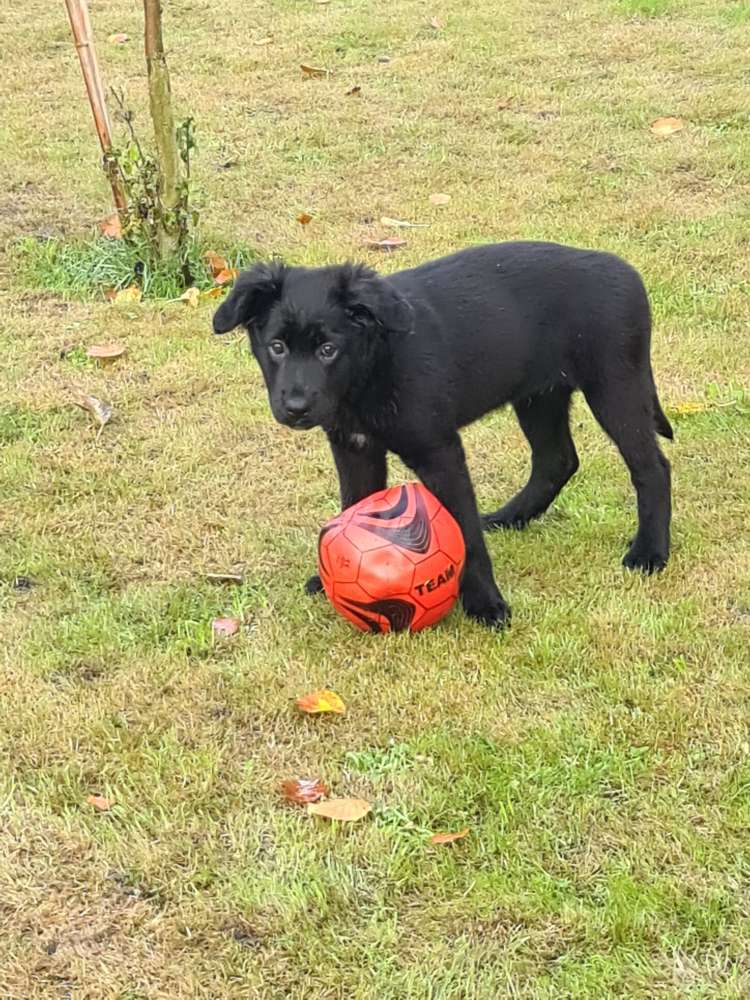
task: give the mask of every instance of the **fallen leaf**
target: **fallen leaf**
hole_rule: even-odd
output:
[[[705,412],[709,409],[705,403],[690,401],[683,401],[667,407],[668,411],[678,416],[682,416]]]
[[[309,224],[312,220],[313,216],[306,212],[302,212],[297,216],[297,220],[301,225],[305,226]]]
[[[281,786],[283,795],[288,800],[300,804],[314,803],[328,796],[330,792],[329,788],[319,779],[290,779],[283,781]]]
[[[79,391],[75,396],[74,401],[78,406],[91,414],[99,425],[100,432],[111,419],[113,414],[113,407],[110,403]]]
[[[434,834],[429,839],[429,843],[437,845],[451,843],[464,838],[468,835],[470,831],[468,827],[456,832],[447,832]]]
[[[215,299],[220,297],[224,294],[225,290],[222,286],[218,286],[202,291],[201,294],[201,298],[208,299]]]
[[[321,78],[329,75],[329,71],[325,69],[310,66],[305,64],[301,64],[301,69],[304,75],[313,78]]]
[[[320,689],[298,698],[296,703],[298,708],[307,714],[328,713],[344,714],[346,710],[345,704],[342,700],[335,692],[325,689]]]
[[[236,618],[218,618],[213,620],[212,625],[213,632],[217,635],[225,637],[230,637],[234,635],[239,631],[241,624],[240,620]]]
[[[443,24],[436,16],[430,19],[429,23],[432,28],[439,31],[443,29]]]
[[[225,268],[213,277],[217,285],[223,285],[234,281],[238,276],[240,272],[238,269],[229,268]]]
[[[345,96],[352,96],[361,94],[361,85],[355,85],[350,88],[345,92]]]
[[[87,796],[86,803],[92,806],[99,811],[107,811],[112,807],[113,803],[112,801],[101,795],[92,794]]]
[[[118,343],[113,342],[108,344],[98,345],[93,345],[87,349],[87,356],[98,361],[103,366],[112,363],[122,356],[126,353],[126,347]]]
[[[122,228],[119,213],[115,212],[110,215],[99,224],[99,228],[101,232],[105,237],[113,239],[118,239],[122,238]]]
[[[226,259],[212,251],[209,251],[204,254],[204,260],[209,270],[214,277],[218,274],[227,269],[228,265]]]
[[[684,127],[684,122],[680,117],[659,117],[650,124],[650,131],[654,134],[661,137],[667,137],[683,129]]]
[[[389,237],[381,240],[373,239],[368,239],[364,241],[364,245],[372,249],[382,250],[388,252],[395,250],[406,245],[407,241],[397,237]]]
[[[239,573],[223,572],[225,573],[218,572],[220,573],[210,573],[206,574],[206,579],[211,582],[218,583],[225,583],[242,584],[244,580],[243,576]]]
[[[119,304],[124,303],[139,303],[142,298],[142,290],[136,285],[133,285],[117,290],[112,301]]]
[[[447,194],[441,193],[436,193],[431,195],[429,199],[432,204],[438,206],[443,206],[448,204],[451,200],[451,196]]]
[[[119,32],[121,33],[114,33],[108,37],[108,42],[112,44],[122,45],[129,41],[129,35],[125,33]]]
[[[395,228],[426,228],[428,224],[418,224],[389,217],[381,217],[380,221],[383,226]]]
[[[509,98],[501,100],[497,103],[497,110],[505,110],[509,109],[512,105],[512,98]]]
[[[339,799],[332,799],[314,804],[308,805],[307,810],[310,814],[342,822],[355,822],[361,820],[371,811],[372,807],[368,801],[354,798],[341,798]]]
[[[105,289],[103,293],[106,300],[112,302],[115,300],[118,290],[115,288],[109,288]]]
[[[264,46],[272,43],[273,39],[269,36],[253,41],[253,44],[257,46]]]
[[[190,308],[196,308],[198,304],[200,296],[200,290],[196,287],[189,288],[179,297],[180,301],[184,301]]]

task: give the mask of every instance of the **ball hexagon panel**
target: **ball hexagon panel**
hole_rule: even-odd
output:
[[[372,551],[363,553],[357,582],[374,598],[397,593],[402,594],[409,594],[414,580],[415,567],[404,552],[390,545]]]
[[[450,598],[425,611],[420,619],[419,628],[426,628],[435,624],[447,616],[456,604],[455,596]]]
[[[327,547],[334,538],[343,531],[344,526],[338,517],[331,520],[320,530],[319,534],[317,550],[319,572],[321,577],[327,574],[329,570],[326,551]]]
[[[457,598],[464,557],[463,539],[458,525],[449,513],[421,483],[410,483],[376,493],[345,511],[323,528],[319,545],[319,561],[325,590],[335,609],[364,632],[416,630],[435,623],[448,612]]]
[[[352,545],[344,531],[335,534],[332,538],[323,538],[321,547],[320,564],[323,571],[320,576],[326,576],[341,582],[353,582],[357,580],[361,567],[362,553],[357,547]]]
[[[444,553],[455,564],[462,567],[465,559],[465,543],[459,527],[448,511],[443,508],[432,522],[432,529],[435,536],[435,547]]]
[[[429,509],[436,501],[432,497],[428,503],[428,492],[419,484],[410,484],[387,491],[393,502],[388,506],[373,502],[379,495],[366,499],[351,509],[350,524],[410,554],[413,562],[430,550],[432,538]]]
[[[363,631],[374,632],[401,631],[418,627],[418,619],[423,614],[422,609],[411,600],[408,594],[392,594],[387,597],[375,598],[366,593],[362,587],[355,583],[334,584],[330,598],[335,608],[358,628]]]
[[[390,546],[391,544],[388,539],[380,537],[356,521],[352,519],[346,522],[344,529],[344,533],[352,545],[362,552],[367,552],[373,550]]]
[[[455,601],[458,596],[460,579],[460,566],[448,556],[440,551],[426,557],[416,568],[412,590],[413,599],[426,608],[434,608],[450,598]]]

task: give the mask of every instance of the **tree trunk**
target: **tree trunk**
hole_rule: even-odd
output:
[[[145,51],[148,75],[149,100],[161,180],[160,194],[164,213],[159,222],[159,251],[162,256],[175,255],[180,248],[180,225],[176,216],[180,201],[181,169],[173,115],[169,74],[163,45],[161,0],[144,0],[145,30]]]

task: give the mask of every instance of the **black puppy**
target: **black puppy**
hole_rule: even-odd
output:
[[[458,520],[464,535],[467,554],[461,598],[468,615],[490,625],[503,625],[511,614],[495,583],[481,528],[522,527],[543,513],[579,466],[569,427],[569,406],[572,390],[581,389],[598,421],[617,445],[629,469],[637,495],[639,527],[623,561],[627,567],[650,573],[663,568],[669,555],[670,466],[656,443],[655,431],[670,439],[673,432],[658,402],[650,361],[651,316],[646,293],[638,273],[615,255],[544,243],[518,242],[477,247],[383,278],[365,266],[349,264],[312,269],[262,263],[243,273],[214,317],[214,331],[221,334],[243,324],[264,376],[274,417],[283,424],[300,429],[321,426],[327,433],[338,472],[343,509],[386,485],[386,451],[397,453]],[[527,485],[503,507],[480,520],[459,434],[460,428],[503,404],[511,403],[532,449],[532,472]],[[313,576],[307,590],[319,590],[320,580]]]

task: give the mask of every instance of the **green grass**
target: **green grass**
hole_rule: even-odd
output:
[[[38,240],[26,238],[20,241],[17,250],[25,278],[31,288],[79,298],[101,297],[106,293],[137,284],[145,298],[177,299],[185,289],[185,274],[190,274],[190,284],[203,290],[214,286],[213,278],[202,257],[209,248],[198,239],[191,240],[184,261],[161,261],[154,259],[153,252],[143,243],[99,237],[95,239],[68,241],[57,238]],[[247,266],[256,256],[251,250],[236,249],[224,255],[228,267],[239,268]]]
[[[750,21],[750,4],[734,2],[721,6],[720,11],[722,17],[732,24],[742,25]]]
[[[646,17],[658,17],[673,11],[676,5],[674,0],[617,0],[617,11],[629,16]]]
[[[259,373],[241,336],[212,339],[210,304],[186,308],[170,276],[147,275],[147,302],[111,307],[100,290],[130,283],[136,260],[120,242],[90,242],[94,224],[109,212],[108,193],[64,15],[46,6],[8,54],[0,132],[0,282],[2,369],[0,376],[0,691],[0,993],[11,998],[437,1000],[660,998],[737,1000],[748,996],[750,759],[747,717],[750,634],[750,429],[747,246],[750,146],[746,125],[746,4],[592,0],[564,9],[550,2],[397,4],[386,11],[363,0],[285,1],[269,8],[235,5],[212,20],[198,7],[165,8],[176,110],[199,117],[195,176],[205,192],[203,245],[315,264],[358,257],[387,272],[475,242],[534,236],[616,251],[641,269],[653,300],[655,378],[677,437],[667,448],[674,476],[674,554],[666,573],[649,581],[625,574],[618,564],[636,520],[628,472],[579,399],[572,410],[581,469],[546,516],[524,532],[490,536],[497,579],[515,611],[512,630],[496,637],[455,613],[428,634],[363,637],[300,588],[314,565],[317,527],[336,511],[336,482],[322,434],[293,434],[273,424]],[[528,450],[510,413],[490,415],[463,435],[481,507],[497,507],[528,475]],[[101,64],[146,121],[139,7],[120,0],[91,8]],[[281,800],[281,779],[318,776],[338,794],[370,799],[372,817],[350,828],[324,824]],[[299,694],[327,685],[348,703],[344,717],[303,718],[293,706]],[[387,235],[381,215],[425,223],[394,256],[364,250],[363,238]],[[71,400],[78,389],[111,401],[115,416],[101,434]],[[111,339],[128,347],[118,364],[100,370],[85,351]],[[683,116],[685,129],[665,141],[650,134],[649,122],[667,113]],[[210,620],[228,614],[244,619],[236,639],[217,641]],[[450,847],[430,847],[429,834],[469,827],[470,835]],[[207,573],[237,568],[241,586],[210,584]],[[330,69],[326,79],[302,79],[300,62]],[[108,813],[85,805],[90,793],[112,799]],[[105,42],[116,30],[132,37],[124,47]],[[445,208],[430,205],[435,191],[452,195]]]

